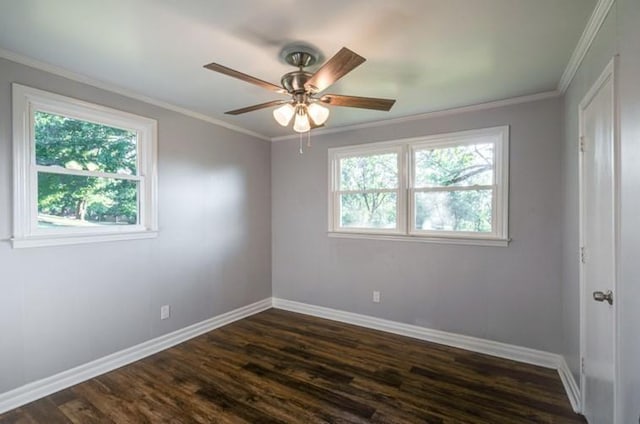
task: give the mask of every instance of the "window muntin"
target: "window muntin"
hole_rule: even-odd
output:
[[[484,239],[489,244],[507,241],[508,170],[508,126],[388,142],[329,149],[329,158],[332,171],[329,228],[330,233],[347,233],[380,234],[380,229],[372,225],[362,225],[352,228],[342,222],[340,215],[344,209],[340,203],[343,188],[362,188],[349,183],[340,182],[342,167],[340,161],[348,157],[360,158],[392,151],[398,152],[398,178],[396,204],[397,224],[393,232],[396,236],[415,237],[424,241],[453,242],[465,238],[472,244],[482,244]],[[380,176],[368,176],[366,181],[385,180]],[[359,197],[364,202],[362,189]]]
[[[401,197],[400,182],[400,175],[402,151],[397,149],[379,149],[363,154],[349,154],[341,155],[336,161],[336,184],[337,188],[334,192],[334,197],[336,228],[357,231],[387,232],[396,233],[400,230],[402,212],[399,203]]]
[[[156,121],[116,110],[14,84],[14,247],[23,247],[152,237],[157,229]]]

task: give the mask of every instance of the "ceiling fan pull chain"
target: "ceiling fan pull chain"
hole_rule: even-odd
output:
[[[303,155],[302,138],[302,133],[299,133],[299,154]]]
[[[310,134],[311,136],[311,131],[308,131],[307,134],[308,134],[307,141],[307,147],[310,148],[311,148],[311,139]]]

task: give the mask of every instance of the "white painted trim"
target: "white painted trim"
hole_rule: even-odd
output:
[[[585,124],[583,115],[584,111],[606,83],[610,80],[612,84],[613,164],[613,191],[614,247],[613,251],[614,269],[612,279],[612,290],[614,295],[613,314],[613,340],[614,392],[613,419],[614,424],[620,423],[621,411],[621,385],[619,349],[619,316],[620,312],[616,300],[620,267],[619,255],[620,247],[620,217],[621,213],[620,202],[620,117],[618,107],[618,57],[616,54],[607,65],[580,102],[578,109],[578,121],[579,129],[578,146],[582,146]],[[586,352],[586,339],[587,329],[585,323],[587,294],[586,290],[584,262],[579,259],[579,309],[580,361],[581,365]],[[584,201],[585,197],[584,176],[584,159],[582,151],[579,147],[579,185],[578,189],[579,197],[579,249],[585,246],[585,210]],[[583,366],[580,366],[580,381],[581,393],[580,404],[582,410],[586,409],[586,377]]]
[[[157,238],[159,232],[155,231],[141,231],[137,232],[127,232],[108,234],[90,234],[55,236],[52,235],[44,236],[24,237],[19,239],[13,237],[11,240],[13,248],[29,248],[81,244],[108,242],[130,240],[136,240]]]
[[[157,120],[22,85],[13,82],[12,87],[13,126],[13,153],[14,177],[13,182],[14,204],[14,219],[13,246],[22,248],[91,242],[95,235],[95,241],[107,241],[149,238],[156,237],[158,228],[157,181]],[[71,170],[63,168],[37,165],[35,156],[33,119],[35,111],[43,111],[124,129],[137,133],[138,168],[135,175],[123,175],[112,173]],[[46,172],[55,174],[88,176],[138,181],[139,195],[138,224],[125,226],[84,227],[50,229],[38,228],[37,195],[37,172]]]
[[[621,119],[619,95],[619,63],[620,57],[617,53],[612,59],[613,69],[614,113],[614,156],[615,170],[614,174],[615,224],[615,250],[616,254],[615,275],[615,280],[613,283],[613,292],[618,293],[619,286],[618,282],[622,266],[618,256],[622,249],[621,246],[622,223],[621,214],[621,195],[622,191],[621,186],[621,156],[622,152],[621,141]],[[616,307],[614,315],[615,330],[614,335],[614,424],[622,424],[623,410],[623,396],[624,390],[622,386],[621,353],[620,345],[621,341],[621,332],[619,323],[622,322],[621,317],[621,308]]]
[[[431,119],[446,116],[497,108],[560,97],[562,94],[556,90],[529,95],[516,97],[466,106],[418,114],[370,122],[323,129],[316,129],[312,131],[312,136],[319,136],[356,130],[396,124],[401,124],[413,121]],[[296,139],[300,136],[296,134],[281,136],[271,138],[272,142],[284,141],[289,140]]]
[[[427,341],[515,361],[557,370],[573,409],[576,413],[580,412],[579,389],[562,355],[514,345],[422,327],[344,311],[298,302],[274,297],[272,298],[273,308],[284,310],[341,322]]]
[[[454,347],[551,369],[557,369],[574,411],[580,412],[580,401],[579,389],[563,357],[553,353],[432,329],[314,305],[272,297],[236,309],[182,329],[161,336],[96,360],[0,394],[0,414],[8,411],[113,370],[127,365],[223,326],[269,309],[274,308],[332,320]]]
[[[363,144],[356,146],[329,149],[330,170],[332,177],[330,181],[328,202],[330,210],[330,224],[329,231],[340,231],[370,234],[405,235],[406,221],[406,179],[402,177],[406,164],[406,155],[405,146],[396,142],[387,142],[378,144]],[[341,228],[339,218],[340,196],[351,192],[355,193],[388,191],[396,194],[396,227],[385,229],[361,228]],[[340,160],[354,156],[370,156],[382,154],[393,154],[397,156],[396,163],[398,174],[398,184],[396,188],[370,191],[354,190],[350,191],[340,190]]]
[[[389,241],[412,242],[424,243],[481,246],[508,247],[510,239],[487,238],[471,237],[467,238],[461,237],[434,237],[403,235],[392,235],[364,233],[354,233],[343,231],[339,232],[328,232],[328,237],[333,238],[356,239],[381,240]]]
[[[596,5],[578,42],[562,75],[558,85],[557,91],[562,94],[566,92],[596,36],[607,16],[612,5],[614,4],[615,0],[599,0]]]
[[[598,93],[604,84],[610,79],[614,79],[616,61],[614,56],[605,67],[602,72],[584,96],[579,105],[579,111],[583,110],[590,104],[593,99]],[[583,136],[582,132],[583,128],[580,127],[581,132],[580,136]]]
[[[485,239],[489,238],[503,240],[508,239],[508,212],[509,154],[510,126],[496,127],[425,137],[424,141],[410,144],[408,148],[410,156],[408,171],[409,203],[408,202],[409,224],[407,228],[408,235],[435,238]],[[426,148],[444,148],[478,143],[480,139],[485,136],[497,139],[491,141],[494,146],[494,163],[493,170],[494,182],[492,186],[482,186],[478,185],[466,187],[415,188],[414,174],[415,170],[415,151]],[[430,231],[414,228],[415,218],[415,193],[419,192],[443,190],[450,191],[469,189],[470,190],[485,189],[489,187],[492,191],[492,232],[488,234],[469,233],[450,231]]]
[[[198,336],[220,327],[271,308],[272,304],[272,298],[267,298],[260,301],[239,308],[148,341],[43,379],[25,385],[5,393],[0,394],[0,414],[56,392],[129,364]]]
[[[581,412],[581,396],[580,389],[564,357],[562,356],[558,367],[558,371],[559,375],[568,397],[574,412],[579,413]]]
[[[374,238],[378,240],[419,241],[430,243],[503,246],[508,246],[509,147],[510,127],[507,125],[447,133],[432,134],[424,136],[330,148],[328,150],[328,236],[350,238]],[[413,179],[415,149],[421,148],[440,148],[475,143],[484,138],[490,138],[494,146],[495,157],[494,166],[494,183],[491,187],[493,194],[492,207],[493,211],[492,232],[488,233],[429,231],[414,229],[414,192],[424,190],[424,188],[415,189]],[[397,191],[397,220],[396,227],[391,229],[357,228],[340,227],[340,196],[349,191],[339,190],[340,168],[339,161],[352,156],[367,156],[391,152],[398,154],[398,188],[389,190]],[[430,191],[443,190],[472,190],[484,188],[484,186],[428,188]],[[364,191],[354,190],[359,193]]]
[[[138,175],[134,175],[117,173],[112,173],[96,171],[81,170],[66,168],[41,165],[35,165],[36,171],[56,174],[77,176],[102,178],[113,179],[118,179],[132,181],[141,181],[142,177]]]
[[[520,362],[553,369],[557,369],[561,359],[560,355],[547,352],[459,334],[451,333],[364,315],[273,297],[273,307],[275,308],[351,324],[436,343]]]
[[[272,139],[267,136],[209,116],[204,114],[138,93],[129,89],[123,88],[114,84],[98,80],[51,64],[27,57],[0,47],[0,57],[27,66],[59,76],[78,82],[102,89],[130,98],[169,110],[231,130],[235,132],[241,133],[267,141]]]

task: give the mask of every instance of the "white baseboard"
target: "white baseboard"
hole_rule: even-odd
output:
[[[272,298],[267,298],[260,301],[239,308],[184,328],[90,362],[54,375],[25,385],[4,393],[0,394],[0,414],[56,392],[139,360],[220,327],[271,308],[272,304]]]
[[[387,320],[359,314],[282,299],[273,298],[273,304],[274,308],[282,309],[328,319],[334,320],[401,335],[494,356],[553,369],[557,368],[559,361],[559,355],[547,352],[488,340],[474,337],[430,329],[424,327]]]
[[[579,395],[579,389],[564,359],[561,355],[544,351],[458,334],[368,316],[274,297],[273,302],[274,308],[290,311],[365,327],[467,350],[534,365],[557,370],[575,412],[580,412]]]
[[[558,372],[568,397],[573,409],[577,413],[582,412],[581,397],[580,389],[564,357],[561,357],[560,363],[558,367]]]
[[[49,377],[25,385],[4,393],[0,394],[0,414],[69,387],[139,360],[220,327],[263,311],[271,307],[342,322],[459,348],[503,358],[557,370],[575,412],[580,412],[580,393],[579,388],[563,357],[553,353],[422,327],[329,308],[276,298],[267,298],[140,344]]]

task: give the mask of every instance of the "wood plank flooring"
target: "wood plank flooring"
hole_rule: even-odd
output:
[[[1,415],[0,423],[222,423],[493,423],[586,423],[582,417],[573,413],[559,378],[555,371],[322,319],[272,309],[216,330],[160,353]]]

